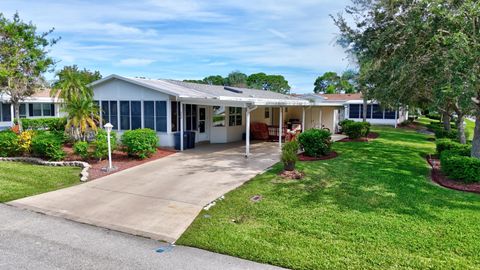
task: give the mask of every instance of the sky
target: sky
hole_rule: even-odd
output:
[[[55,69],[60,70],[63,66],[75,64],[82,68],[100,71],[104,77],[111,74],[135,77],[174,79],[200,79],[209,75],[226,75],[232,71],[240,71],[247,74],[261,72],[284,75],[295,93],[312,93],[315,79],[327,71],[342,72],[347,69],[355,68],[341,47],[335,43],[339,33],[330,16],[342,12],[351,0],[206,0],[202,1],[188,0],[79,1],[65,0],[0,0],[0,11],[10,19],[17,10],[24,21],[32,21],[41,32],[54,28],[52,36],[62,38],[50,50],[57,63]],[[54,79],[54,72],[46,75],[48,79]]]

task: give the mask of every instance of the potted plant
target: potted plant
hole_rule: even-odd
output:
[[[282,146],[282,150],[281,161],[283,162],[285,171],[293,171],[295,168],[295,164],[298,159],[297,152],[298,154],[299,145],[297,141],[289,141],[291,142],[287,142]]]

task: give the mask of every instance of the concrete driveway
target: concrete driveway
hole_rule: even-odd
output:
[[[247,160],[243,155],[245,149],[242,144],[214,145],[199,146],[195,149],[176,154],[80,185],[14,201],[8,204],[47,214],[128,233],[170,242],[175,242],[187,228],[205,205],[240,185],[279,161],[278,143],[255,143],[251,149],[253,155]]]

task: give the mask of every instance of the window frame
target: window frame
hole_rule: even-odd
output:
[[[211,115],[212,123],[212,127],[225,127],[226,125],[226,106],[212,106],[212,117]],[[219,114],[215,112],[217,111],[221,111],[222,107],[223,109],[223,113]],[[217,119],[221,119],[223,120],[216,121],[214,120]],[[219,124],[215,124],[216,122],[221,123]]]
[[[168,112],[167,101],[163,100],[158,100],[154,101],[154,113],[155,131],[158,132],[167,132],[168,128]],[[164,115],[161,114],[164,113]]]
[[[229,111],[228,121],[228,125],[232,127],[235,126],[242,126],[243,122],[243,108],[239,107],[227,107],[229,108],[228,113]],[[233,122],[232,120],[233,118]]]

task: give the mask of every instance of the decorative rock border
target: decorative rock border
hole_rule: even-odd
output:
[[[20,162],[24,162],[38,165],[49,166],[65,166],[78,167],[82,168],[80,175],[81,176],[80,181],[84,182],[88,181],[89,176],[89,172],[88,172],[91,166],[91,165],[85,162],[81,161],[62,161],[56,162],[46,161],[38,158],[28,157],[0,157],[0,161]]]

